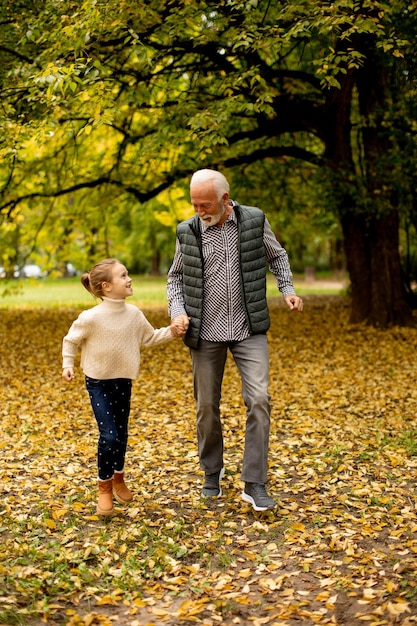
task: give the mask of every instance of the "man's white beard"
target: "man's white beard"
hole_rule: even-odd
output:
[[[207,214],[205,217],[205,219],[201,217],[200,218],[202,222],[205,226],[211,226],[215,225],[222,219],[226,212],[226,208],[222,205],[220,205],[217,213],[209,215]]]

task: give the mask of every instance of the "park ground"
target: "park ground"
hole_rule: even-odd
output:
[[[0,624],[11,626],[167,625],[288,626],[324,624],[355,626],[365,624],[410,626],[417,623],[417,396],[416,377],[417,329],[395,328],[384,331],[349,324],[349,302],[346,296],[307,296],[304,314],[290,314],[278,299],[271,298],[270,344],[272,413],[269,490],[279,505],[274,512],[256,513],[241,500],[240,468],[244,433],[244,414],[238,377],[231,361],[227,365],[222,401],[225,442],[225,475],[222,497],[209,503],[200,498],[202,475],[198,466],[189,354],[180,339],[142,352],[142,369],[134,388],[126,475],[135,494],[134,502],[110,519],[99,519],[95,512],[95,461],[96,431],[80,371],[71,386],[61,381],[61,340],[79,308],[4,309],[0,313],[2,392],[0,547]],[[156,327],[168,324],[165,310],[148,310],[146,315]]]

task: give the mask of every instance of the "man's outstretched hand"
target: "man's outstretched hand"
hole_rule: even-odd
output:
[[[284,296],[284,300],[290,310],[295,311],[302,312],[303,308],[303,302],[301,298],[295,295],[286,295],[288,296]]]

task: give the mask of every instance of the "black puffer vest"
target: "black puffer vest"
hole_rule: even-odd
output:
[[[238,224],[240,255],[240,272],[242,299],[245,309],[248,324],[252,335],[266,333],[270,326],[270,322],[266,296],[266,260],[264,250],[263,238],[265,215],[260,209],[254,207],[242,206],[235,204],[234,209]],[[177,236],[179,240],[183,257],[183,285],[186,310],[190,318],[190,326],[184,338],[185,344],[192,348],[198,348],[200,330],[202,314],[203,292],[203,259],[201,245],[200,220],[197,215],[179,224],[177,228]]]

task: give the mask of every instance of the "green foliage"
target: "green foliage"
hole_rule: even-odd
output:
[[[416,8],[401,0],[393,2],[342,0],[333,2],[297,0],[293,3],[233,0],[214,2],[153,0],[139,4],[133,0],[20,2],[9,2],[1,9],[6,43],[0,52],[0,85],[2,96],[0,157],[0,209],[6,222],[20,231],[17,244],[11,231],[2,239],[4,263],[40,257],[49,270],[68,260],[84,265],[107,253],[125,257],[139,271],[165,269],[173,252],[174,227],[183,209],[189,173],[202,166],[222,167],[236,183],[232,194],[241,202],[261,205],[292,250],[296,264],[329,262],[331,251],[341,239],[339,220],[369,216],[369,224],[393,210],[399,212],[403,228],[415,221],[416,127],[414,40],[417,34]],[[375,252],[369,249],[360,263],[370,263]],[[171,218],[161,226],[160,211]],[[160,194],[172,189],[174,201]],[[361,275],[372,274],[370,267],[361,267]],[[366,232],[367,241],[375,240],[375,233]]]

